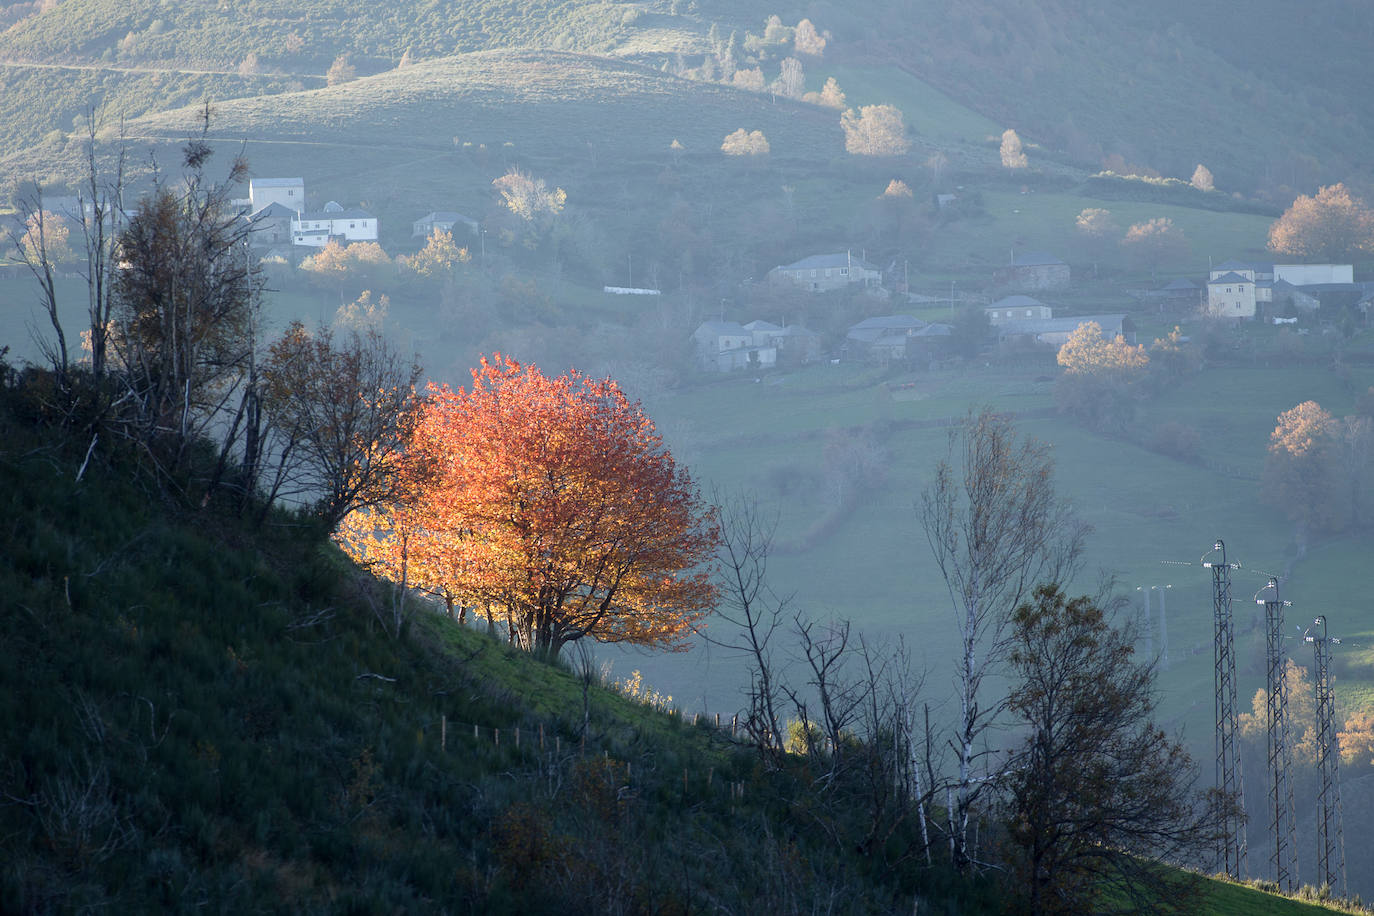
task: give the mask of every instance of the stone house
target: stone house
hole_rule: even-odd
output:
[[[271,248],[279,246],[289,246],[292,242],[292,225],[298,216],[297,212],[282,204],[275,201],[250,214],[248,218],[250,225],[250,244],[256,248]]]
[[[777,266],[768,272],[768,280],[771,286],[790,286],[812,292],[822,292],[847,288],[851,285],[857,285],[867,288],[880,288],[882,276],[881,269],[862,258],[854,256],[851,251],[830,254],[814,255],[788,265]]]
[[[1052,317],[1052,308],[1032,297],[1018,294],[1006,297],[983,308],[991,324],[995,325],[1014,320],[1047,319]]]
[[[412,238],[428,238],[436,228],[456,236],[464,233],[474,236],[479,232],[479,221],[453,211],[433,211],[412,222]]]
[[[996,326],[999,342],[1014,345],[1042,344],[1060,348],[1083,323],[1095,322],[1100,328],[1104,339],[1123,337],[1128,343],[1135,344],[1135,326],[1129,317],[1123,314],[1106,314],[1044,319],[1016,320]]]
[[[844,347],[845,354],[851,358],[860,358],[880,363],[906,359],[909,354],[908,348],[912,339],[927,323],[910,315],[890,315],[868,318],[850,327],[847,332]]]
[[[995,279],[999,284],[1019,289],[1042,290],[1066,288],[1071,283],[1071,271],[1069,265],[1056,257],[1044,252],[1028,252],[1018,255],[1014,255],[1009,265],[996,273]]]

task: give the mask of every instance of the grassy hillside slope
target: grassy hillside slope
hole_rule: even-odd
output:
[[[712,728],[691,725],[559,669],[536,663],[421,606],[398,638],[388,627],[391,593],[349,568],[304,519],[281,516],[253,531],[214,506],[178,512],[123,475],[122,463],[102,448],[79,476],[82,449],[33,432],[28,399],[0,406],[0,499],[7,521],[0,531],[0,904],[10,912],[243,910],[258,912],[691,912],[726,909],[777,912],[910,912],[913,907],[1000,913],[1001,895],[987,883],[962,883],[913,862],[914,825],[905,824],[865,855],[854,853],[851,817],[863,800],[819,793],[803,760],[792,771],[766,772]],[[1323,910],[1232,886],[1214,885],[1205,912],[1286,915]]]
[[[507,650],[500,642],[421,607],[399,638],[388,634],[391,594],[350,569],[311,527],[283,518],[255,531],[210,507],[187,514],[170,511],[98,454],[80,482],[73,481],[80,457],[38,437],[6,410],[0,417],[0,492],[7,522],[0,534],[0,893],[7,913],[88,909],[181,912],[209,905],[258,912],[459,912],[687,912],[723,902],[791,900],[785,911],[841,891],[850,912],[885,912],[893,900],[921,893],[920,881],[877,872],[809,830],[781,795],[722,737]]]

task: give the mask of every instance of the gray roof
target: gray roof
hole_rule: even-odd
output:
[[[1046,252],[1027,252],[1020,255],[1014,255],[1011,263],[1012,267],[1022,267],[1060,265],[1065,265],[1063,261]]]
[[[1364,292],[1364,284],[1354,283],[1333,282],[1333,283],[1306,284],[1296,287],[1300,291],[1310,295],[1325,292]]]
[[[1011,295],[997,301],[986,307],[987,309],[1009,308],[1042,307],[1046,304],[1030,296],[1024,295]]]
[[[919,337],[931,337],[950,336],[953,332],[953,327],[947,324],[933,323],[914,332],[912,336]]]
[[[456,211],[433,211],[421,217],[417,222],[427,221],[432,222],[445,222],[450,223],[461,222],[473,225],[477,224],[476,220]]]
[[[727,334],[731,335],[750,336],[742,325],[734,321],[722,321],[710,320],[702,323],[694,333],[698,334],[704,331],[711,334],[720,335]]]
[[[328,209],[328,204],[324,211],[302,213],[299,217],[300,221],[316,221],[350,219],[372,219],[373,215],[359,208],[347,209],[340,207],[335,210]]]
[[[250,214],[250,220],[256,222],[264,219],[277,218],[287,218],[296,219],[297,211],[278,202],[273,202]]]
[[[857,267],[877,271],[878,267],[849,252],[841,252],[830,254],[813,255],[788,265],[782,265],[777,269],[788,270],[817,269],[843,267]]]
[[[743,325],[744,329],[751,331],[783,331],[782,327],[764,320],[754,320]]]
[[[1208,281],[1209,285],[1225,283],[1253,283],[1254,281],[1242,275],[1232,271]]]
[[[1213,271],[1221,270],[1226,271],[1248,270],[1264,272],[1271,272],[1273,265],[1265,262],[1248,262],[1236,260],[1228,260],[1212,268]]]
[[[1026,319],[1004,323],[997,328],[1001,334],[1035,334],[1065,332],[1072,332],[1085,323],[1096,322],[1105,332],[1122,328],[1127,317],[1123,314],[1111,314],[1041,319]]]
[[[872,316],[850,327],[849,331],[875,329],[914,330],[925,326],[926,322],[909,315]]]
[[[1196,283],[1189,279],[1185,278],[1177,278],[1160,288],[1163,290],[1184,290],[1195,291],[1201,288]]]

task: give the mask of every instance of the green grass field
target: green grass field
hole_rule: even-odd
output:
[[[780,550],[769,565],[774,587],[812,615],[845,617],[880,643],[902,636],[927,666],[933,696],[940,696],[953,675],[946,664],[955,642],[951,611],[914,508],[945,448],[945,430],[903,428],[903,423],[955,416],[980,403],[1011,410],[1042,408],[1051,403],[1050,386],[1026,374],[991,371],[916,376],[915,400],[894,400],[870,371],[842,366],[821,366],[756,383],[741,377],[695,389],[658,405],[655,418],[668,429],[687,427],[692,433],[679,445],[703,483],[730,492],[752,492],[778,517]],[[1163,718],[1185,728],[1197,748],[1211,743],[1212,615],[1210,574],[1197,564],[1218,536],[1228,541],[1229,556],[1244,563],[1233,584],[1242,695],[1248,698],[1263,682],[1261,618],[1251,600],[1269,572],[1282,572],[1292,561],[1292,529],[1284,518],[1263,502],[1257,478],[1277,413],[1310,396],[1340,413],[1351,401],[1326,370],[1223,370],[1206,371],[1141,411],[1142,427],[1169,419],[1196,425],[1204,434],[1204,458],[1227,473],[1161,456],[1126,441],[1096,436],[1060,418],[1024,420],[1018,428],[1053,445],[1059,491],[1093,527],[1081,589],[1092,589],[1098,569],[1116,574],[1119,592],[1140,609],[1139,587],[1166,586],[1169,668],[1161,675]],[[833,506],[822,454],[827,437],[847,437],[866,427],[887,454],[887,476],[832,533],[814,545],[797,545],[797,536],[822,518]],[[692,706],[718,710],[738,703],[743,664],[705,650],[690,655],[617,661],[642,668],[651,682]],[[1347,633],[1368,633],[1374,626],[1374,609],[1349,606],[1358,589],[1349,579],[1328,578],[1321,571],[1368,548],[1366,541],[1347,539],[1321,547],[1293,565],[1292,599],[1304,609],[1344,601]],[[1356,704],[1369,694],[1368,673],[1353,662],[1337,686],[1343,702]]]

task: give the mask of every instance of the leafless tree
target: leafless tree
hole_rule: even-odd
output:
[[[265,486],[268,506],[278,495],[316,497],[321,515],[332,527],[354,510],[373,506],[394,497],[395,473],[416,404],[414,387],[420,376],[420,366],[406,360],[377,330],[336,332],[326,327],[310,333],[297,321],[272,346],[262,372],[261,398],[264,412],[263,446],[258,452],[269,464]]]
[[[112,170],[104,178],[99,167],[97,137],[100,115],[93,107],[87,114],[87,138],[86,142],[87,172],[85,186],[77,196],[81,210],[87,285],[92,375],[98,383],[106,371],[110,327],[114,309],[115,270],[114,245],[123,228],[123,193],[126,148],[122,122]]]
[[[740,496],[724,499],[718,494],[713,499],[720,511],[720,541],[718,551],[722,607],[717,610],[717,616],[735,628],[736,635],[723,640],[711,637],[714,644],[747,655],[750,667],[750,683],[744,728],[747,738],[772,765],[778,766],[785,752],[785,740],[780,715],[782,692],[775,679],[774,660],[771,645],[774,635],[789,613],[790,598],[774,594],[766,582],[767,562],[777,519],[765,519],[754,500]]]
[[[29,190],[21,194],[18,199],[20,215],[24,218],[27,230],[16,242],[17,256],[38,283],[40,303],[52,327],[55,340],[38,339],[38,345],[51,365],[60,391],[66,388],[69,360],[67,337],[58,312],[54,264],[49,251],[49,224],[54,215],[43,207],[43,187],[36,182]]]
[[[1004,703],[985,699],[982,689],[984,678],[1005,658],[1007,626],[1013,611],[1037,583],[1069,581],[1077,568],[1087,530],[1055,494],[1050,448],[1032,438],[1020,438],[1010,418],[984,409],[951,432],[946,458],[937,466],[934,480],[924,491],[919,506],[920,519],[952,603],[961,648],[955,665],[959,713],[950,743],[959,764],[946,828],[952,861],[961,870],[974,864],[969,835],[971,818],[992,774],[976,772],[989,751],[984,744],[985,732],[997,717]]]

